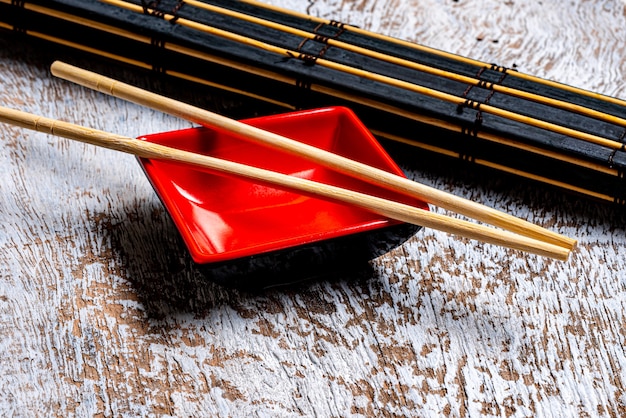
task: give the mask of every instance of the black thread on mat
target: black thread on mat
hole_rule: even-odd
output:
[[[312,85],[311,81],[307,80],[299,79],[298,78],[295,82],[296,87],[306,90],[310,90]]]
[[[345,24],[335,21],[330,21],[329,26],[335,27],[339,29],[332,37],[322,35],[318,33],[320,29],[324,27],[326,23],[319,23],[313,30],[314,38],[306,38],[302,40],[296,49],[296,51],[300,52],[306,43],[310,40],[318,42],[324,45],[321,49],[316,55],[317,58],[322,58],[326,53],[330,47],[329,42],[332,39],[336,39],[340,36],[345,32]]]
[[[471,163],[474,163],[475,161],[475,156],[465,153],[461,153],[460,152],[459,157],[463,162]]]
[[[158,10],[160,0],[146,1],[148,0],[141,0],[141,5],[143,9],[143,13],[147,15],[150,15],[155,16],[160,18],[164,18],[165,14],[165,12]]]
[[[495,82],[490,82],[486,80],[481,80],[480,78],[487,69],[486,67],[482,67],[476,74],[475,78],[479,79],[476,85],[472,84],[468,86],[464,92],[463,91],[462,97],[466,98],[472,89],[472,88],[477,87],[485,89],[490,91],[489,95],[483,100],[483,104],[488,104],[491,99],[495,94],[494,85],[501,85],[502,83],[509,74],[506,72],[502,72],[500,78]]]
[[[152,55],[151,59],[152,71],[159,73],[165,73],[165,67],[162,62],[161,55],[162,57],[162,51],[165,45],[166,41],[162,39],[152,38],[151,41]]]
[[[297,51],[301,51],[301,50],[304,46],[309,40],[309,38],[304,38],[297,47],[296,50]]]
[[[467,100],[457,106],[457,112],[462,113],[464,107],[470,107],[474,106],[477,111],[474,123],[472,127],[462,127],[462,133],[472,136],[477,136],[483,121],[482,113],[480,109],[480,103],[479,103],[467,98],[468,95],[475,85],[471,84],[470,83],[461,96]],[[492,84],[483,80],[479,80],[477,87],[488,89],[491,88]],[[476,73],[476,78],[480,78],[486,69],[483,67]],[[485,102],[487,102],[492,97],[490,95]]]
[[[313,66],[314,65],[318,58],[317,56],[300,52],[301,53],[295,54],[291,51],[287,51],[286,53],[289,59],[290,58],[296,58],[302,60],[307,65]]]
[[[616,204],[622,205],[626,205],[626,190],[625,175],[624,170],[620,168],[617,172],[617,178],[621,181],[615,192],[614,200]],[[625,146],[622,146],[621,151],[624,151]]]
[[[465,135],[473,137],[477,137],[480,130],[480,126],[476,126],[479,125],[475,123],[470,125],[461,126],[461,133]],[[480,124],[482,124],[482,116],[480,119]]]
[[[310,107],[312,81],[305,76],[304,78],[296,79],[295,84],[296,88],[300,90],[297,94],[293,95],[292,104],[296,110],[300,110],[305,109]]]
[[[319,57],[311,54],[301,53],[296,57],[299,59],[303,61],[307,65],[313,66],[316,62],[318,58]]]
[[[620,186],[621,194],[617,192],[614,198],[614,202],[619,205],[626,205],[626,184],[624,184],[625,177],[625,173],[623,168],[618,168],[617,176],[621,181],[621,188]],[[614,159],[618,151],[619,152],[626,152],[626,128],[622,133],[618,140],[623,145],[618,149],[614,149],[610,155],[607,162],[609,168],[615,168]]]
[[[480,108],[482,103],[470,99],[466,99],[465,101],[457,106],[457,110],[460,114],[464,108],[473,109],[477,111],[476,116],[474,121],[471,125],[461,126],[461,133],[468,136],[473,137],[477,137],[480,130],[482,126],[483,121],[482,112]]]
[[[616,155],[618,151],[625,152],[626,150],[626,129],[625,129],[620,136],[617,141],[623,144],[622,145],[619,149],[614,149],[609,156],[607,163],[609,168],[614,168],[614,160]],[[620,177],[623,177],[623,172],[620,171],[621,174]]]
[[[467,96],[473,88],[475,86],[472,84],[470,84],[465,90],[462,95],[462,97],[466,98]],[[484,67],[483,66],[476,74],[476,78],[480,78],[483,73],[488,69]]]
[[[172,24],[175,24],[178,19],[180,18],[179,14],[178,14],[180,10],[185,4],[185,0],[178,0],[176,4],[173,8],[171,12],[170,12],[174,17],[168,21]]]
[[[494,86],[497,85],[501,85],[506,77],[508,76],[508,72],[503,72],[500,78],[494,83],[488,83],[488,87],[483,87],[492,91],[490,93],[488,96],[484,101],[485,104],[488,104],[491,99],[494,95],[495,93]]]
[[[516,70],[506,67],[498,65],[494,63],[492,63],[489,68],[489,69],[497,72],[506,73],[509,71],[516,71]]]
[[[151,41],[151,45],[159,48],[163,48],[166,42],[164,40],[156,38],[152,38]]]
[[[468,139],[462,141],[458,149],[459,159],[465,162],[470,163],[474,163],[476,158],[474,154],[475,147],[474,146],[474,142],[477,136],[479,128],[474,124],[470,126],[461,126],[461,132],[465,135],[467,135]]]
[[[483,103],[470,99],[465,98],[467,99],[466,100],[458,105],[458,107],[461,112],[463,108],[465,108],[474,109],[480,111],[480,108]]]
[[[482,113],[480,109],[481,103],[474,101],[470,99],[466,99],[462,104],[459,104],[458,108],[461,112],[463,106],[477,111],[475,119],[473,123],[464,125],[461,126],[461,133],[471,139],[469,140],[462,141],[459,151],[459,157],[463,162],[473,163],[475,160],[475,156],[473,155],[474,141],[477,138],[483,123]]]
[[[331,38],[325,37],[324,41],[325,45],[318,55],[320,58],[324,55],[331,46],[327,43],[331,39],[338,39],[345,31],[345,24],[337,21],[331,20],[329,24],[330,26],[338,28],[338,30]],[[320,23],[313,32],[319,31],[324,25],[323,23]]]
[[[318,53],[318,57],[322,57],[328,48],[328,42],[330,38],[319,34],[317,32],[324,24],[319,24],[313,31],[314,36],[312,40],[319,42],[325,45],[323,49]],[[300,52],[304,46],[312,38],[304,38],[300,43],[296,49],[296,51]]]
[[[483,125],[483,114],[480,108],[481,104],[488,104],[494,95],[495,94],[494,85],[500,85],[508,75],[506,71],[501,71],[501,77],[495,82],[488,82],[490,81],[480,79],[483,74],[488,68],[486,67],[482,67],[477,72],[475,76],[479,81],[475,85],[470,83],[461,96],[467,100],[457,106],[458,113],[461,113],[465,107],[477,110],[476,111],[475,120],[471,126],[462,126],[460,131],[464,134],[473,137],[477,137]],[[489,95],[481,102],[477,102],[466,97],[475,86],[489,91]],[[466,156],[461,158],[467,160]],[[505,67],[497,67],[501,69]]]
[[[334,34],[332,38],[337,39],[346,31],[346,27],[345,29],[346,24],[333,20],[331,20],[328,25],[332,27],[338,28],[338,31]],[[323,24],[320,24],[320,29],[322,25]]]
[[[12,30],[17,33],[21,34],[25,34],[27,32],[27,28],[28,18],[24,16],[26,12],[25,9],[26,0],[11,0],[11,5],[22,10],[18,11],[16,16],[17,16],[13,23],[13,27]]]

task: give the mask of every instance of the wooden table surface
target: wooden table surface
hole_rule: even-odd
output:
[[[133,157],[3,125],[0,131],[0,416],[476,416],[521,417],[626,416],[626,211],[499,175],[462,176],[454,172],[420,170],[418,161],[405,168],[411,178],[497,208],[579,239],[580,245],[568,262],[559,262],[424,230],[400,247],[371,262],[371,271],[255,294],[224,288],[205,280],[194,267],[177,232]],[[517,1],[422,0],[274,0],[277,4],[435,47],[626,99],[626,3],[622,0]],[[48,66],[54,54],[35,46],[15,42],[6,34],[0,36],[0,104],[130,136],[188,127],[190,123],[98,94],[51,77]]]

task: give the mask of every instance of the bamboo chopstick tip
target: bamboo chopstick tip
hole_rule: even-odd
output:
[[[51,64],[50,69],[52,75],[57,76],[65,69],[67,68],[69,64],[64,63],[64,62],[57,60]]]
[[[100,83],[105,77],[61,61],[56,60],[52,63],[50,67],[51,74],[56,77],[68,81],[72,81],[72,77],[81,79],[81,83],[77,83],[92,90],[109,93],[108,88],[104,91]]]
[[[553,258],[559,261],[565,262],[569,260],[571,254],[576,250],[578,241],[574,239],[568,238],[568,243],[571,244],[566,247],[562,246],[555,246],[560,250],[553,253],[552,259]]]

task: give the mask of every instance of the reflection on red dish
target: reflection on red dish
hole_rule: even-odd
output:
[[[400,223],[364,210],[297,194],[210,171],[203,171],[179,164],[157,160],[139,159],[147,176],[176,224],[195,262],[204,264],[271,252],[389,226]],[[252,142],[218,129],[193,128],[145,136],[140,139],[276,171],[316,181],[339,186],[427,208],[426,204],[351,178],[302,159]],[[342,107],[333,107],[252,119],[243,122],[362,162],[403,176],[402,172],[375,139],[350,110]]]

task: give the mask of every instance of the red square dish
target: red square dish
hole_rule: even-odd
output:
[[[146,174],[176,225],[194,261],[199,264],[221,263],[242,258],[269,255],[305,245],[318,245],[342,237],[384,229],[400,223],[362,209],[302,195],[227,175],[155,159],[139,159]],[[427,209],[426,204],[319,166],[308,161],[251,141],[220,129],[201,127],[143,136],[139,139],[181,149],[204,154],[379,196],[414,205]],[[332,107],[250,119],[241,122],[300,141],[403,176],[404,174],[351,110],[341,107]]]

